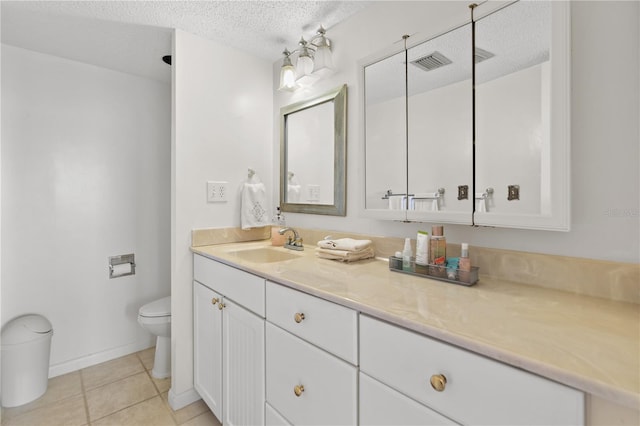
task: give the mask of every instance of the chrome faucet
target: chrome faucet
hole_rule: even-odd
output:
[[[284,248],[300,251],[304,249],[303,245],[302,240],[296,230],[290,227],[286,227],[281,229],[278,231],[280,235],[283,235],[290,230],[293,234],[293,239],[290,235],[287,239],[287,242],[284,244]]]

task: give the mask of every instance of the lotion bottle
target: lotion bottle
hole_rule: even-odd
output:
[[[409,238],[405,238],[405,242],[404,247],[402,254],[402,270],[407,271],[411,272],[412,271],[411,262],[411,258],[413,254],[411,246],[411,239]]]

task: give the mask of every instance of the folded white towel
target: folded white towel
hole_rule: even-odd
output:
[[[263,183],[245,183],[242,191],[241,218],[241,225],[242,229],[247,229],[266,226],[269,221],[266,208],[267,202],[266,190]]]
[[[323,240],[317,241],[317,246],[324,249],[341,250],[349,251],[353,252],[360,251],[369,247],[373,244],[371,240],[358,240],[350,238],[340,238],[342,239]]]
[[[371,258],[373,258],[375,254],[373,248],[370,247],[363,250],[357,251],[334,250],[330,249],[325,249],[318,247],[316,249],[316,256],[320,258],[333,260],[337,260],[345,262],[349,262]]]

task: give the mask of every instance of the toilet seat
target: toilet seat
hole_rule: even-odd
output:
[[[171,315],[171,298],[172,297],[168,296],[163,298],[147,304],[142,306],[139,310],[139,316],[147,318],[170,317]]]

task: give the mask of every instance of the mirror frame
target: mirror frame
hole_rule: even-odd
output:
[[[340,216],[346,216],[346,134],[347,118],[346,114],[347,108],[347,85],[345,84],[319,96],[282,107],[280,111],[280,207],[283,212],[303,213]],[[333,102],[334,106],[334,181],[333,204],[316,204],[290,203],[286,202],[287,186],[288,153],[287,126],[287,115],[307,109],[327,102]]]

